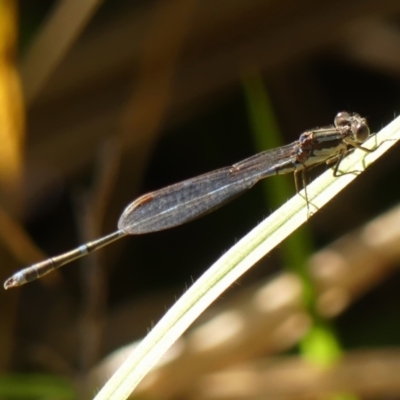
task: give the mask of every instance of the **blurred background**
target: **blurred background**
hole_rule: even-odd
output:
[[[238,161],[273,146],[265,139],[279,130],[281,144],[294,142],[304,130],[331,124],[338,111],[355,111],[367,118],[372,132],[376,132],[397,116],[400,105],[400,3],[396,0],[305,0],[301,2],[270,0],[171,0],[167,1],[25,0],[0,0],[0,277],[2,281],[22,267],[115,230],[119,216],[125,206],[139,195]],[[154,398],[238,399],[243,398],[321,398],[327,395],[356,398],[400,398],[400,275],[397,269],[400,259],[400,149],[397,145],[336,198],[310,218],[297,246],[305,250],[299,260],[315,291],[312,304],[303,305],[301,280],[285,243],[263,259],[205,313],[185,337],[167,355],[162,364],[138,387],[138,395]],[[293,178],[288,176],[289,194],[281,201],[267,195],[287,177],[272,177],[269,190],[262,183],[227,206],[199,220],[168,231],[125,238],[32,284],[0,293],[0,398],[91,398],[127,355],[118,350],[141,339],[189,285],[230,247],[295,192]],[[309,334],[323,320],[323,336]],[[318,357],[317,347],[322,343],[324,357]]]

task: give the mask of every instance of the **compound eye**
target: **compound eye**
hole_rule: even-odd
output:
[[[339,112],[336,116],[334,120],[334,123],[336,127],[342,127],[350,124],[351,117],[349,113],[344,111],[343,112]]]
[[[357,142],[361,143],[365,142],[368,138],[370,134],[370,131],[368,125],[364,122],[357,124],[353,132],[357,141]]]

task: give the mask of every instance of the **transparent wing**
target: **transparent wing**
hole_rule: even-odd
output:
[[[141,196],[127,207],[122,214],[118,224],[118,228],[129,234],[140,234],[162,230],[183,224],[210,212],[226,203],[250,188],[261,179],[277,173],[275,166],[287,160],[291,161],[298,144],[296,143],[259,153],[232,166],[222,168]]]

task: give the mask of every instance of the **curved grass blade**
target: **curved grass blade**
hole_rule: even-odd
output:
[[[94,400],[122,400],[127,398],[142,379],[166,351],[185,331],[202,312],[246,271],[308,219],[308,212],[303,192],[291,199],[239,241],[201,276],[165,315],[98,393]],[[376,150],[371,153],[366,153],[361,150],[357,149],[340,163],[341,177],[333,177],[332,170],[328,170],[307,187],[307,196],[310,201],[318,210],[342,190],[357,177],[359,173],[379,158],[400,139],[400,118],[397,118],[365,143],[365,147]]]

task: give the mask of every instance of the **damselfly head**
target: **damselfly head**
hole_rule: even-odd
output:
[[[353,137],[354,141],[358,143],[362,143],[366,141],[370,135],[370,131],[366,119],[361,117],[359,114],[355,113],[351,114],[345,111],[338,113],[335,118],[334,123],[337,128],[348,128],[349,132]]]

